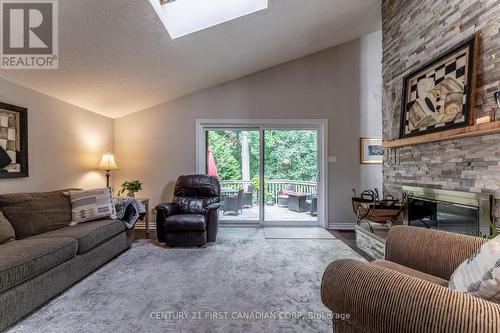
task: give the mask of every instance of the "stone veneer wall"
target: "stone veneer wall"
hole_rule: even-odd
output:
[[[433,59],[451,47],[478,31],[480,43],[478,63],[477,92],[475,107],[476,118],[489,114],[494,104],[493,92],[500,90],[500,0],[383,0],[382,5],[383,37],[383,141],[397,140],[399,133],[402,86],[402,79],[408,72]],[[496,206],[494,212],[498,224],[500,220],[500,134],[453,140],[385,150],[383,171],[385,192],[395,194],[399,193],[402,185],[426,186],[451,190],[492,193],[496,198]],[[496,120],[500,120],[500,110],[497,110]]]

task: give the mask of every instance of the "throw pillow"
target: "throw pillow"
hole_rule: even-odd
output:
[[[8,220],[7,220],[4,216],[1,211],[0,214],[0,244],[2,244],[6,243],[15,239],[15,232],[12,226]]]
[[[69,192],[71,204],[72,216],[71,226],[73,225],[84,222],[96,220],[104,218],[109,218],[116,219],[116,211],[113,204],[111,188],[100,188],[102,189],[97,189],[77,191],[71,191]]]
[[[500,304],[500,235],[484,244],[469,258],[456,269],[450,279],[449,288],[462,292]]]

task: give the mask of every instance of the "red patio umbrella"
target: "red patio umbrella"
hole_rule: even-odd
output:
[[[208,153],[207,159],[208,163],[208,175],[210,176],[214,176],[219,177],[218,172],[218,171],[214,156],[211,150],[209,148]]]

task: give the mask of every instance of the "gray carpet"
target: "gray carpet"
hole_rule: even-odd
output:
[[[74,286],[16,325],[8,332],[227,332],[330,332],[331,323],[328,317],[330,313],[322,304],[320,298],[320,283],[324,269],[333,260],[341,258],[356,258],[363,261],[355,252],[339,240],[266,239],[262,229],[246,228],[221,228],[217,243],[206,248],[165,248],[146,240],[136,241],[131,249]],[[218,317],[206,318],[210,312],[218,312]],[[179,312],[185,312],[187,319],[179,318]],[[311,319],[308,313],[313,313],[315,318]],[[240,319],[240,315],[252,319]]]
[[[335,239],[335,237],[323,228],[317,227],[304,227],[300,228],[286,227],[266,227],[264,231],[266,239]]]

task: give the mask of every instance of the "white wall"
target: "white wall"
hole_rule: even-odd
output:
[[[120,169],[116,174],[116,186],[126,179],[139,179],[144,183],[142,192],[139,196],[152,198],[152,205],[171,199],[174,184],[177,176],[194,172],[196,168],[195,135],[195,120],[202,118],[248,118],[299,119],[308,118],[329,120],[329,156],[337,156],[337,162],[329,165],[329,222],[340,227],[352,226],[354,219],[350,201],[352,188],[382,187],[382,171],[380,165],[359,165],[359,136],[381,136],[381,109],[379,101],[381,76],[381,33],[377,32],[351,42],[218,86],[115,120],[115,153]]]
[[[29,177],[16,179],[0,179],[0,193],[43,191],[53,190],[71,187],[89,188],[105,186],[104,172],[95,170],[97,164],[102,153],[113,149],[113,120],[82,109],[70,104],[1,79],[0,80],[0,101],[6,103],[28,108],[28,137]]]

